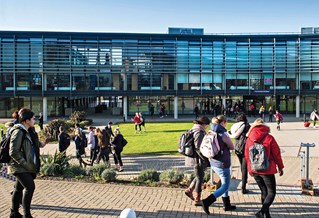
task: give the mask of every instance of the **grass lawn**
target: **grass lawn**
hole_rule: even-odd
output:
[[[194,125],[190,122],[173,122],[171,123],[146,123],[146,132],[144,132],[142,126],[142,133],[135,133],[134,124],[119,124],[121,132],[128,142],[124,149],[123,154],[128,155],[178,155],[177,148],[178,140],[181,133],[191,128]],[[232,123],[227,123],[227,129],[229,129]]]

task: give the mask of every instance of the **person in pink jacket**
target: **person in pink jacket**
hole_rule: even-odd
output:
[[[245,156],[249,173],[255,180],[261,191],[261,198],[262,206],[261,210],[256,213],[256,217],[271,217],[270,214],[269,209],[275,198],[276,194],[276,182],[275,175],[279,170],[279,175],[282,176],[283,172],[284,165],[281,156],[280,149],[274,137],[269,134],[270,128],[263,124],[263,120],[259,117],[252,125],[250,129],[247,134],[248,137],[246,143],[245,152]],[[251,165],[249,148],[253,146],[256,141],[261,143],[265,147],[267,156],[269,160],[269,166],[267,170],[257,172],[253,171]]]

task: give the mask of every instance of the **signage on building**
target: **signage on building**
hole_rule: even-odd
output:
[[[168,29],[168,33],[170,34],[187,35],[204,35],[204,29],[202,28],[175,28],[169,27]]]

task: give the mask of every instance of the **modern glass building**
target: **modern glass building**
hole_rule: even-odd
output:
[[[13,111],[23,106],[29,107],[37,113],[41,111],[47,116],[62,116],[69,113],[70,108],[84,109],[105,103],[126,117],[140,110],[148,115],[151,103],[155,108],[155,113],[163,103],[168,113],[176,118],[182,114],[192,114],[195,105],[208,112],[217,104],[226,106],[241,101],[246,109],[252,101],[257,105],[272,106],[284,113],[293,113],[299,118],[300,114],[311,112],[313,108],[318,108],[319,78],[319,35],[315,30],[289,34],[206,34],[200,29],[170,29],[168,34],[105,33],[0,31],[0,117],[10,117]]]

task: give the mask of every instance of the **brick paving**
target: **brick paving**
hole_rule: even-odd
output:
[[[193,206],[190,200],[184,196],[183,189],[175,188],[146,187],[115,184],[105,184],[59,181],[36,179],[36,189],[32,203],[32,212],[35,217],[66,217],[118,217],[122,210],[129,207],[135,209],[138,217],[207,217],[200,207]],[[287,117],[288,122],[282,123],[282,131],[276,131],[274,122],[269,124],[272,132],[281,147],[285,166],[285,173],[283,177],[277,176],[277,195],[274,203],[271,208],[272,217],[319,217],[319,198],[299,194],[302,190],[296,185],[300,177],[300,160],[297,156],[300,142],[316,143],[317,147],[311,148],[310,171],[310,176],[317,187],[319,183],[318,173],[319,163],[318,133],[319,128],[304,128],[300,119]],[[239,208],[232,212],[223,212],[221,198],[209,209],[214,217],[254,217],[254,213],[260,208],[260,191],[250,176],[248,188],[251,192],[243,196],[240,191],[240,174],[237,160],[234,156],[233,161],[232,174],[234,178],[231,183],[230,197],[232,202]],[[130,157],[124,156],[125,171],[118,174],[119,178],[128,179],[136,177],[141,170],[148,168],[153,168],[160,171],[170,167],[174,167],[191,172],[191,169],[184,167],[183,157],[175,156]],[[0,217],[8,217],[11,202],[9,193],[12,189],[13,182],[0,176]],[[55,151],[57,145],[51,145],[44,148],[43,153],[51,153]],[[203,195],[208,196],[208,192],[204,190]],[[100,118],[100,126],[104,126]],[[69,154],[74,154],[72,148]]]

